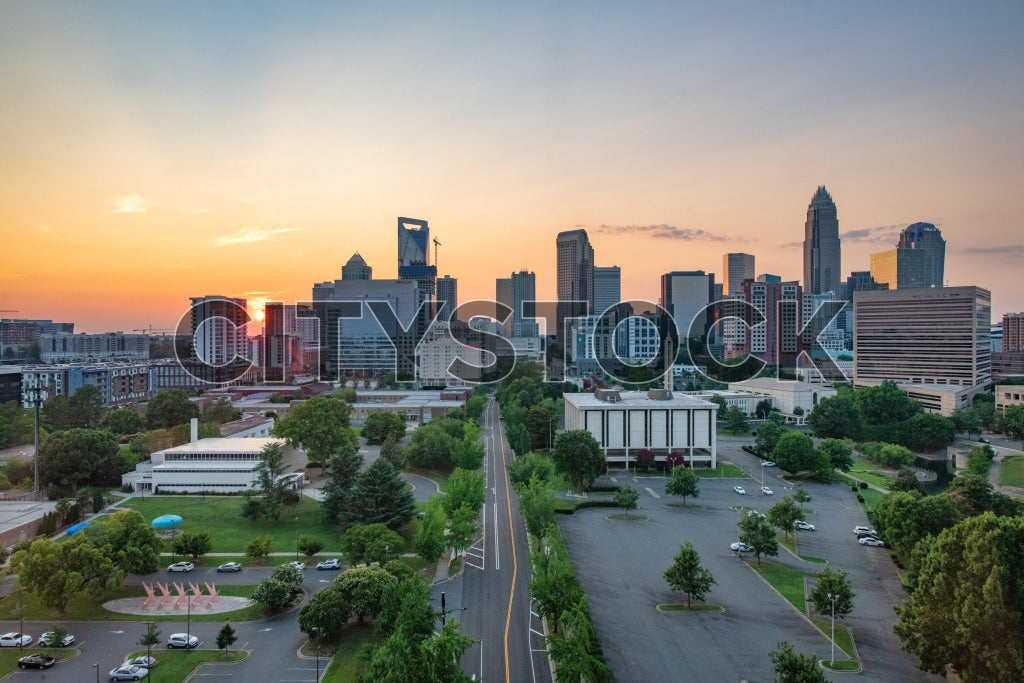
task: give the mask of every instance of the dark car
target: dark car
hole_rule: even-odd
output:
[[[27,669],[31,668],[40,669],[46,669],[54,665],[55,659],[51,656],[40,653],[37,653],[25,656],[18,659],[18,665],[20,669]]]

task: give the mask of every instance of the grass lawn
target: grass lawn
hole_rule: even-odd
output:
[[[1002,459],[1000,469],[999,483],[1003,485],[1019,487],[1024,488],[1024,456],[1010,456]]]
[[[788,540],[783,537],[777,537],[778,543],[790,551],[794,555],[805,561],[817,563],[825,564],[826,560],[819,558],[808,556],[802,556],[798,551],[796,536],[794,533]]]
[[[705,478],[717,477],[724,478],[729,478],[746,477],[747,475],[742,469],[731,463],[719,463],[715,469],[705,468],[695,468],[694,470],[698,477]]]
[[[838,648],[849,657],[854,657],[854,653],[853,640],[849,630],[845,625],[837,621],[835,625],[835,643]],[[822,617],[811,617],[812,622],[828,637],[831,633],[831,619]]]
[[[893,478],[882,473],[880,466],[867,459],[854,455],[853,460],[854,464],[850,472],[863,480],[881,487],[888,490]]]
[[[344,683],[355,681],[364,664],[360,656],[365,648],[377,642],[377,638],[374,634],[372,623],[346,625],[343,629],[338,643],[331,648],[326,642],[323,646],[321,652],[321,657],[330,656],[331,660],[321,680],[327,683]],[[326,661],[322,659],[321,664],[326,666]]]
[[[802,613],[806,613],[806,602],[804,592],[804,577],[810,575],[772,562],[764,562],[759,568],[756,562],[750,565],[771,585]]]
[[[157,661],[157,667],[154,667],[152,678],[165,681],[188,681],[195,669],[201,664],[207,662],[221,662],[225,663],[240,662],[248,657],[249,653],[243,650],[218,650],[215,643],[202,643],[203,649],[188,650],[182,649],[169,650],[162,644],[153,646],[153,656]],[[147,654],[147,649],[134,650],[126,659]],[[100,672],[100,677],[106,680],[109,669]],[[166,637],[167,633],[162,633],[162,637]]]
[[[245,545],[253,539],[270,534],[273,552],[295,551],[297,534],[312,536],[324,544],[324,554],[338,554],[340,544],[340,532],[334,525],[324,524],[320,518],[320,503],[303,496],[297,505],[285,507],[278,522],[258,522],[242,517],[241,512],[243,502],[240,497],[164,496],[150,496],[143,498],[136,497],[126,502],[123,506],[138,510],[147,521],[166,514],[180,515],[184,522],[177,528],[183,531],[204,531],[210,533],[213,543],[212,552],[244,554]],[[226,560],[208,556],[199,562],[203,566],[215,566]],[[171,553],[171,541],[165,541],[165,552]]]
[[[860,666],[859,660],[853,659],[848,660],[836,660],[832,666],[827,660],[822,660],[822,666],[827,669],[838,671],[843,671],[854,672],[859,670]],[[837,637],[838,635],[838,628],[837,630]]]

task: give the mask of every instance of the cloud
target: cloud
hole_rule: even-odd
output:
[[[966,253],[988,256],[1001,256],[1013,259],[1019,259],[1024,256],[1024,245],[1017,244],[1013,245],[982,247],[968,247],[962,250]]]
[[[219,247],[237,244],[264,241],[269,240],[280,234],[291,233],[299,230],[299,228],[281,228],[273,229],[243,228],[233,233],[225,235],[223,235],[215,239],[213,243],[213,247]]]
[[[682,228],[666,224],[648,225],[611,225],[603,224],[596,227],[596,232],[618,234],[645,234],[657,239],[668,239],[688,241],[727,241],[731,238],[710,233],[702,229]]]
[[[146,213],[148,209],[148,201],[135,192],[131,194],[126,195],[113,199],[111,203],[113,206],[112,213],[127,214],[142,213]]]
[[[839,236],[841,240],[850,242],[873,243],[886,243],[894,246],[898,243],[900,232],[906,228],[909,224],[904,223],[895,225],[879,226],[869,228],[846,231]]]

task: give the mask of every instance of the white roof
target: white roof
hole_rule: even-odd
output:
[[[594,393],[564,393],[564,399],[579,408],[640,408],[647,409],[670,408],[703,408],[717,409],[716,404],[702,400],[696,397],[674,392],[671,399],[655,399],[649,398],[646,392],[626,391],[618,391],[619,400],[613,402],[601,400]]]
[[[206,438],[200,439],[194,444],[188,443],[157,452],[162,454],[179,453],[207,453],[212,454],[225,453],[258,453],[266,446],[270,444],[278,444],[282,445],[286,443],[283,439],[262,437],[244,438]]]

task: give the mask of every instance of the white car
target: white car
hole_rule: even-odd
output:
[[[23,647],[30,646],[33,640],[32,636],[26,634],[14,632],[11,632],[0,635],[0,647]]]
[[[761,466],[762,467],[774,467],[777,465],[772,461],[762,461]]]
[[[745,543],[739,542],[735,542],[730,545],[731,550],[738,552],[752,552],[753,548]]]
[[[883,547],[885,546],[884,542],[877,538],[870,536],[866,536],[857,540],[862,545],[876,547]]]
[[[195,566],[192,562],[178,562],[168,566],[167,571],[170,572],[190,572],[194,570]]]
[[[53,632],[44,632],[39,638],[37,642],[37,646],[54,647],[66,647],[75,642],[75,636],[71,634],[65,634],[61,641],[57,641]]]
[[[333,559],[327,559],[320,562],[316,565],[316,570],[341,570],[341,565],[340,560],[335,558]]]
[[[147,655],[141,655],[126,661],[122,666],[136,666],[148,669],[151,669],[157,666],[158,660],[154,657]]]
[[[737,485],[738,486],[734,486],[734,490],[737,494],[744,495],[745,495],[746,491],[745,491],[744,487]]]
[[[878,532],[875,530],[865,526],[855,526],[853,531],[858,537],[863,536],[877,536]]]
[[[147,677],[149,673],[147,669],[141,667],[124,664],[110,671],[109,675],[111,681],[137,681]]]
[[[287,563],[287,565],[300,570],[304,570],[306,567],[305,563],[298,561],[292,561]]]
[[[169,636],[167,642],[167,648],[184,648],[193,649],[197,647],[199,643],[197,636],[190,636],[185,633],[176,633]]]
[[[764,486],[760,486],[760,490],[763,495],[774,495],[773,491],[770,487]]]
[[[808,531],[815,531],[815,526],[803,520],[796,520],[793,525],[796,529]]]

